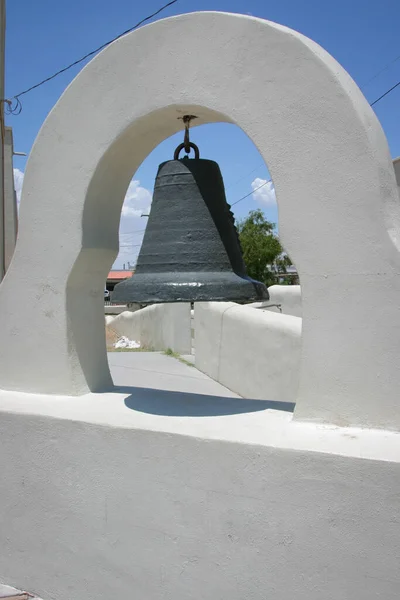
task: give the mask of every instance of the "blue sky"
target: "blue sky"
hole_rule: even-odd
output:
[[[320,0],[282,0],[275,2],[264,0],[181,0],[163,13],[163,17],[199,10],[215,10],[250,14],[280,23],[297,30],[316,41],[336,58],[350,74],[371,102],[400,80],[400,0],[338,0],[331,2]],[[49,75],[120,33],[159,8],[167,0],[112,0],[71,0],[65,2],[21,0],[14,2],[7,0],[6,61],[6,97],[10,97]],[[196,128],[192,136],[201,148],[202,156],[219,161],[225,182],[228,201],[232,203],[251,191],[259,182],[269,178],[267,169],[255,147],[242,131],[232,125],[219,124]],[[136,174],[130,187],[121,220],[121,251],[116,267],[136,257],[146,220],[138,215],[149,208],[157,165],[170,157],[178,140],[174,138],[164,142],[146,160]],[[45,118],[66,87],[84,65],[84,63],[21,98],[24,108],[20,116],[7,116],[7,124],[13,127],[16,150],[28,153]],[[400,155],[400,86],[374,107],[385,131],[393,158]],[[268,185],[235,206],[235,215],[240,218],[256,207],[262,207],[270,221],[277,222],[279,216]],[[26,160],[15,156],[17,179],[21,182]],[[390,63],[389,67],[375,76]]]

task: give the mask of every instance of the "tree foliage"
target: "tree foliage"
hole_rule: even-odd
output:
[[[290,283],[289,278],[285,280],[284,276],[280,278],[278,274],[285,274],[288,268],[292,263],[282,247],[278,237],[275,232],[275,225],[267,220],[261,210],[259,209],[250,212],[246,218],[237,222],[236,226],[238,231],[248,275],[253,278],[264,283],[268,286],[278,283],[279,279],[284,279],[279,283]]]

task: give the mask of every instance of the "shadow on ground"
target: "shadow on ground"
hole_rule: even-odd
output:
[[[235,398],[162,390],[134,387],[116,387],[114,391],[130,395],[125,400],[125,405],[130,409],[149,414],[176,417],[200,417],[219,416],[257,412],[267,410],[275,410],[289,412],[294,412],[295,403],[288,402]]]

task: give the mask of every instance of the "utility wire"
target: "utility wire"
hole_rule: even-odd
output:
[[[374,75],[367,81],[363,84],[362,84],[361,88],[363,88],[367,86],[368,85],[391,66],[400,59],[400,55],[397,56],[397,57],[388,63],[379,71]]]
[[[268,183],[269,183],[273,180],[270,179],[262,184],[254,190],[245,196],[234,202],[231,206],[233,206],[253,194],[254,192],[263,187]],[[234,183],[228,186],[226,189],[227,190],[231,188],[235,185],[254,172],[265,165],[262,163],[259,165],[254,169],[253,170],[242,177]],[[145,229],[141,230],[136,230],[128,232],[121,232],[120,236],[133,234],[137,234],[144,233]],[[126,245],[130,246],[130,244]]]
[[[244,175],[235,182],[229,185],[226,189],[227,190],[231,188],[236,185],[244,179],[265,165],[266,164],[262,163],[248,173]]]
[[[247,194],[238,200],[234,202],[231,206],[233,206],[240,202],[251,195],[255,192],[263,187],[272,181],[272,179],[269,179],[269,180],[265,182],[256,188],[251,192]],[[131,234],[137,234],[144,233],[145,230],[135,230],[137,231],[125,232],[121,233],[120,236]],[[121,244],[120,247],[134,247],[139,246],[142,244]],[[248,175],[252,173],[263,165],[262,163],[261,165],[243,177],[242,179]],[[232,185],[228,187],[231,187],[236,184],[232,184]]]
[[[20,115],[22,108],[19,98],[24,95],[48,82],[102,50],[120,38],[136,29],[171,6],[178,2],[178,0],[171,0],[156,11],[143,19],[133,26],[102,45],[86,54],[72,63],[61,69],[49,77],[13,96],[12,100],[8,99],[0,100],[6,104],[5,111],[8,114]],[[395,62],[400,59],[400,55],[386,65],[362,86],[364,87],[377,77]],[[400,83],[400,81],[369,105],[372,107],[396,88]]]
[[[378,103],[378,102],[386,96],[396,88],[400,85],[400,81],[397,82],[397,83],[384,93],[374,101],[370,104],[371,107]]]
[[[250,196],[255,192],[263,187],[272,181],[272,179],[268,180],[261,185],[250,192],[233,203],[231,206],[235,206],[237,204]],[[391,88],[370,104],[371,107],[378,103],[382,99],[392,91],[400,85],[400,80]],[[243,179],[254,172],[264,164],[261,164],[246,175],[245,175],[233,184],[229,186],[225,189],[229,189],[238,183]],[[388,65],[373,77],[370,81],[386,69],[391,63],[388,64]],[[132,233],[140,233],[143,231],[136,231],[131,232]],[[391,62],[394,62],[400,58],[400,54],[396,59]]]
[[[233,206],[237,204],[253,194],[253,193],[262,188],[269,183],[273,181],[270,178],[269,180],[265,182],[250,192],[233,203],[231,206]],[[129,247],[127,248],[132,248],[141,246],[141,244],[122,244],[121,243],[120,248]],[[136,232],[132,232],[130,233],[134,233]]]
[[[262,188],[269,183],[273,181],[270,179],[265,182],[230,205],[232,207],[239,203],[250,196],[255,192]],[[391,88],[370,104],[371,107],[378,103],[382,99],[392,91],[400,85],[400,81]],[[231,187],[236,184],[244,178],[255,171],[263,165],[259,165],[261,166],[257,167],[252,171],[227,188]],[[121,245],[120,248],[125,247],[137,247],[142,245],[140,244],[136,244],[134,245],[128,244],[126,245]],[[141,233],[141,230],[136,232],[130,232],[133,233]],[[385,70],[389,65],[387,65],[381,72]],[[399,56],[392,62],[395,62],[400,56]],[[381,73],[379,72],[371,81],[378,75]]]
[[[141,229],[143,230],[137,230],[125,232],[121,232],[120,235],[126,235],[137,234],[144,233],[145,231],[145,229]]]
[[[378,103],[381,100],[399,86],[400,86],[400,81],[393,86],[379,97],[370,104],[371,107]],[[250,196],[255,192],[263,187],[272,181],[272,179],[270,179],[252,191],[233,203],[231,206],[233,206]],[[391,62],[394,62],[400,58],[400,54],[396,59]],[[388,64],[381,72],[385,70],[391,63]],[[380,74],[379,72],[376,76]]]
[[[22,96],[48,82],[75,66],[102,50],[120,38],[141,26],[144,23],[150,20],[178,1],[179,0],[172,0],[164,5],[152,14],[139,21],[137,24],[121,33],[109,41],[106,42],[97,48],[91,51],[82,57],[43,80],[38,83],[15,95],[13,99],[17,100]]]
[[[136,29],[162,12],[169,7],[178,2],[178,0],[171,0],[156,11],[143,19],[136,24],[100,46],[86,54],[72,63],[36,84],[17,94],[13,98],[15,105],[13,108],[11,100],[5,100],[6,105],[6,111],[10,114],[21,114],[22,106],[19,98],[24,95],[48,82],[102,50],[120,38]],[[233,203],[231,206],[234,206],[250,196],[255,192],[271,182],[273,180],[270,179]],[[399,81],[369,105],[372,107],[389,94],[400,85]],[[369,80],[365,83],[363,87],[367,85],[393,64],[395,62],[400,59],[400,55],[384,67]],[[119,247],[137,247],[142,244],[126,244]],[[127,232],[121,235],[124,235],[144,232],[144,230],[138,231]],[[231,187],[240,182],[246,175],[228,187]],[[248,174],[255,172],[259,167],[257,167]]]
[[[233,204],[230,205],[233,206],[250,196],[255,192],[263,187],[269,183],[272,182],[272,179],[269,179],[269,180],[265,182],[261,185],[256,188],[250,192],[233,203]]]

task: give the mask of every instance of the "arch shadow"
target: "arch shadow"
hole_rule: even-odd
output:
[[[124,401],[127,408],[148,414],[172,417],[199,417],[222,416],[251,413],[269,410],[283,411],[293,413],[296,404],[291,402],[274,401],[228,397],[214,396],[149,388],[121,387],[117,386],[113,391],[130,394]]]

